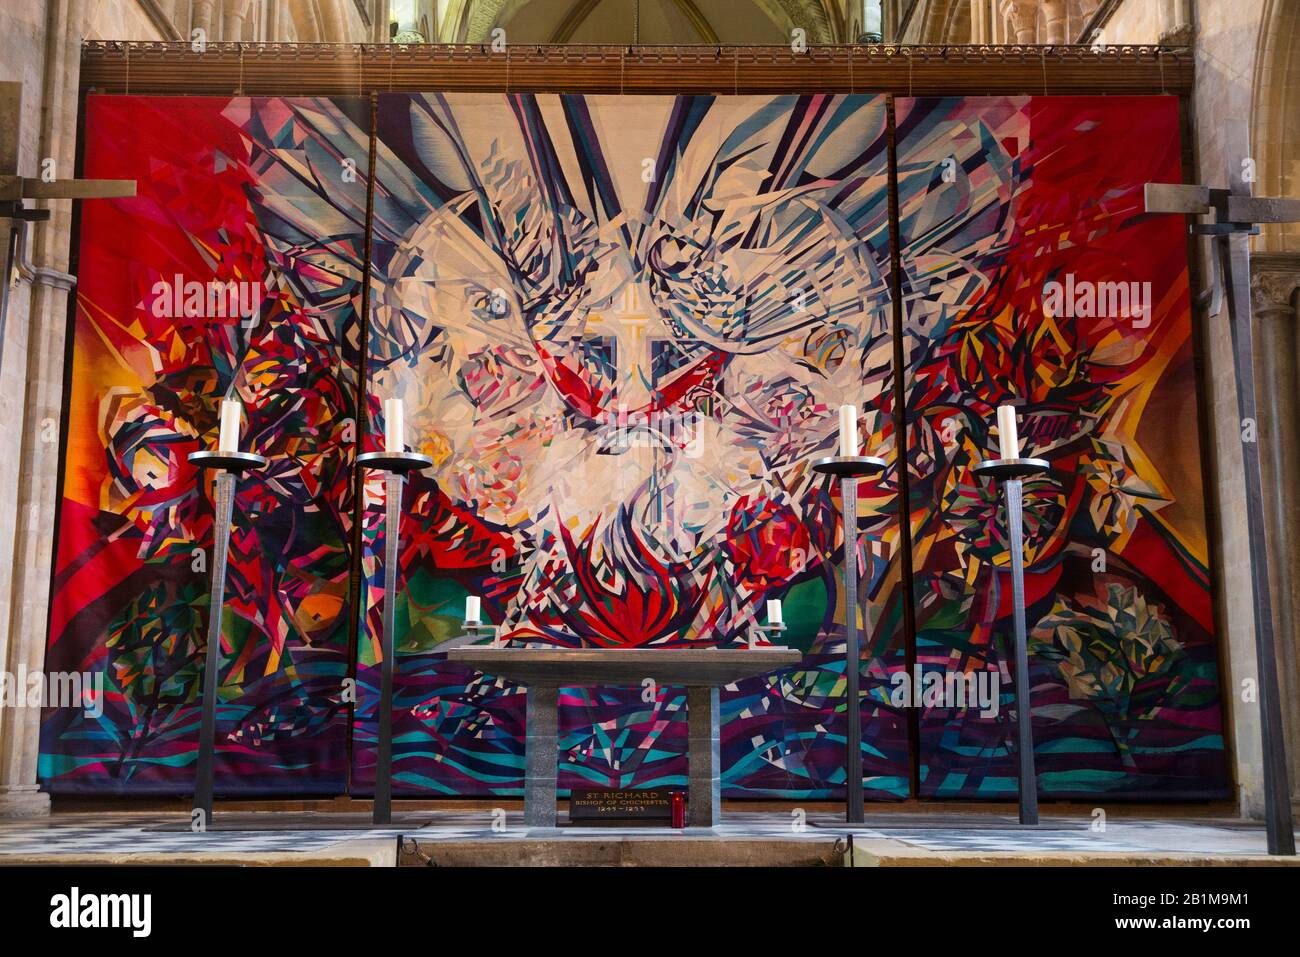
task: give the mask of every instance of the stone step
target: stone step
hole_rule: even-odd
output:
[[[429,839],[416,834],[405,837],[399,856],[399,866],[467,867],[488,866],[582,867],[614,866],[679,867],[688,866],[711,867],[727,866],[790,867],[844,866],[847,841],[829,835],[826,839],[774,840],[684,836],[646,837],[535,838],[513,839],[507,837],[471,840]]]

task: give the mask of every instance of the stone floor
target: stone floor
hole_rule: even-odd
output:
[[[471,810],[402,812],[391,827],[374,828],[365,813],[219,812],[214,827],[203,834],[189,831],[185,815],[158,813],[60,813],[44,819],[0,820],[0,863],[223,862],[380,865],[407,864],[684,863],[833,864],[1160,863],[1289,863],[1294,860],[1267,859],[1263,827],[1227,818],[1149,819],[1126,817],[1095,831],[1089,816],[1045,816],[1039,828],[1022,828],[1012,816],[977,812],[869,815],[866,825],[846,826],[838,815],[797,811],[728,811],[718,827],[681,830],[635,826],[525,828],[521,812],[486,808]]]

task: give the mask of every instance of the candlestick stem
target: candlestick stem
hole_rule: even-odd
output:
[[[213,814],[217,686],[221,653],[221,624],[228,559],[228,550],[233,514],[234,472],[218,471],[214,481],[214,547],[208,623],[205,650],[199,749],[193,808],[201,814],[201,820],[192,822],[204,830],[211,822]]]
[[[864,823],[863,778],[863,765],[861,741],[860,684],[860,643],[858,627],[858,570],[857,477],[846,476],[841,479],[841,513],[844,537],[843,577],[845,592],[845,657],[846,691],[846,823]]]
[[[1029,685],[1026,616],[1023,561],[1023,492],[1021,479],[1008,479],[1002,484],[1008,524],[1014,624],[1015,693],[1016,699],[1019,767],[1019,818],[1021,824],[1036,825],[1039,819]]]
[[[378,709],[378,748],[373,813],[373,823],[378,824],[391,824],[392,776],[393,751],[392,738],[392,708],[395,648],[395,628],[400,519],[400,509],[405,477],[399,472],[387,472],[386,476],[383,632],[381,643],[382,654],[380,694]]]

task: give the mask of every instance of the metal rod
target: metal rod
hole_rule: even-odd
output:
[[[0,227],[3,231],[5,250],[3,274],[0,278],[0,369],[2,369],[8,308],[10,299],[10,278],[13,274],[18,255],[18,244],[19,230],[17,222],[4,216],[0,216]]]
[[[222,470],[215,474],[215,504],[214,549],[205,658],[199,750],[196,774],[193,810],[202,816],[192,822],[202,831],[211,823],[213,810],[216,716],[216,707],[221,649],[221,629],[224,607],[224,596],[229,544],[233,512],[233,494],[236,477],[234,472]]]
[[[1242,420],[1254,422],[1254,440],[1241,442],[1251,564],[1264,778],[1265,815],[1268,853],[1272,855],[1295,855],[1295,841],[1286,771],[1285,743],[1283,738],[1270,591],[1270,579],[1263,507],[1264,498],[1258,440],[1259,424],[1256,403],[1248,235],[1242,232],[1216,237],[1227,291],[1239,414]],[[1286,423],[1273,423],[1274,427],[1284,427]]]
[[[1019,822],[1025,825],[1037,825],[1039,820],[1029,684],[1023,563],[1024,541],[1022,480],[1008,479],[1002,483],[1009,531],[1009,547],[1011,560],[1015,663],[1014,676],[1017,716],[1019,772]]]
[[[400,523],[400,513],[404,476],[398,472],[387,472],[386,477],[386,503],[385,526],[384,598],[380,700],[378,707],[379,732],[373,815],[373,824],[391,824],[392,770],[392,709],[395,645],[395,623]]]
[[[846,822],[852,824],[864,823],[863,772],[859,684],[860,680],[860,645],[857,621],[858,606],[857,589],[858,570],[857,481],[856,477],[846,476],[841,479],[841,504],[844,544],[843,576],[845,593],[845,663],[847,711],[846,754]]]

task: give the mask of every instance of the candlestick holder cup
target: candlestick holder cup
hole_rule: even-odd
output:
[[[487,634],[492,636],[491,647],[501,647],[499,635],[501,626],[480,621],[465,621],[463,625],[464,631],[477,637]]]
[[[770,636],[771,633],[781,634],[787,630],[788,626],[783,622],[774,623],[770,622],[764,625],[750,624],[747,646],[752,649],[762,644],[771,645],[772,643]]]

